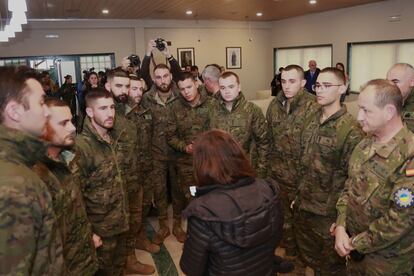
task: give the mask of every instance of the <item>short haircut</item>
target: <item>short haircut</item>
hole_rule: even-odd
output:
[[[129,78],[129,76],[128,72],[127,72],[120,67],[118,67],[114,69],[108,71],[107,75],[107,79],[108,81],[112,81],[115,77]]]
[[[340,66],[343,68],[343,72],[345,72],[345,67],[343,63],[339,62],[337,62],[335,67],[339,65]]]
[[[69,109],[69,105],[64,101],[56,97],[51,96],[47,96],[46,98],[45,96],[45,104],[49,107],[68,107]]]
[[[233,76],[235,77],[238,84],[240,84],[240,80],[238,75],[235,73],[231,71],[227,71],[223,73],[222,73],[220,77],[221,79],[225,79],[230,77]]]
[[[298,65],[294,64],[292,64],[287,66],[281,71],[284,72],[282,71],[287,71],[296,70],[299,74],[301,79],[304,79],[304,71],[302,67]]]
[[[232,184],[243,178],[255,176],[255,172],[250,163],[245,153],[241,147],[229,133],[218,129],[213,129],[202,134],[197,138],[194,144],[193,160],[193,164],[196,181],[198,186],[211,185],[227,185]]]
[[[326,67],[320,71],[320,75],[322,73],[330,73],[332,74],[339,80],[340,84],[344,84],[345,86],[346,82],[344,72],[334,67]]]
[[[139,76],[135,74],[129,74],[129,79],[132,81],[139,81],[141,82],[144,89],[145,91],[146,84],[144,80],[144,79]]]
[[[159,64],[158,64],[154,67],[153,72],[154,72],[158,69],[165,69],[169,71],[170,71],[170,68],[165,64],[161,63]]]
[[[95,100],[102,98],[113,98],[112,93],[111,93],[105,89],[100,87],[96,87],[98,88],[93,88],[86,93],[85,98],[86,107],[90,107]]]
[[[136,81],[140,81],[143,79],[138,76],[139,75],[133,74],[129,74],[129,79],[132,80]]]
[[[203,80],[209,79],[214,82],[218,82],[219,79],[221,74],[220,69],[220,68],[214,65],[207,65],[204,69],[202,73],[202,76]]]
[[[187,79],[191,79],[191,80],[195,81],[195,79],[191,72],[184,72],[180,73],[180,74],[177,79],[177,85],[178,83],[178,82],[183,81]]]
[[[396,109],[398,114],[402,114],[403,104],[403,98],[401,93],[398,87],[393,83],[387,80],[383,79],[375,79],[369,81],[361,87],[361,91],[362,91],[371,86],[375,89],[375,98],[374,102],[377,107],[382,108],[389,104],[393,105]]]
[[[27,98],[28,90],[26,81],[29,79],[34,79],[40,82],[41,78],[41,75],[33,69],[26,66],[12,67],[14,66],[5,66],[0,68],[0,110],[2,114],[7,104],[12,100],[23,105],[23,106],[27,111],[30,107],[30,104]],[[0,116],[0,122],[3,122],[3,116]]]
[[[191,71],[194,71],[199,69],[198,66],[194,65],[192,66],[191,67]]]
[[[407,63],[397,63],[395,64],[391,67],[389,71],[390,71],[395,68],[400,67],[400,68],[404,68],[405,70],[410,72],[412,77],[414,77],[414,69],[412,65]]]

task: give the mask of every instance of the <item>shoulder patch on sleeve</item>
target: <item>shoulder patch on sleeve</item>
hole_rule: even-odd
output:
[[[407,162],[406,163],[404,167],[403,165],[403,169],[405,169],[405,175],[408,177],[414,176],[414,160],[412,159]]]
[[[408,208],[413,206],[414,204],[414,195],[413,191],[409,188],[400,188],[394,192],[394,200],[396,204],[399,208]]]

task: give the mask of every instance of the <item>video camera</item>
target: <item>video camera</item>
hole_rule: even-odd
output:
[[[161,38],[157,38],[155,41],[156,45],[156,48],[160,51],[164,51],[165,49],[165,44],[163,42],[165,41],[169,47],[170,45],[171,47],[171,41],[166,41],[165,39]]]
[[[141,62],[139,56],[134,54],[131,54],[128,58],[130,61],[130,67],[137,67],[139,68],[141,64]]]

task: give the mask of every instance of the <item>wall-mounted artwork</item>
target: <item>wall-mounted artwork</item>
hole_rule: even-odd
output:
[[[240,69],[242,68],[242,64],[241,47],[226,47],[226,68],[229,69]]]
[[[181,68],[183,68],[183,69],[188,66],[191,66],[195,65],[195,57],[194,48],[177,48],[177,52],[178,62]]]

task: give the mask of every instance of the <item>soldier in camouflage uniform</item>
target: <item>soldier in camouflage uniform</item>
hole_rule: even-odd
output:
[[[408,129],[414,132],[414,69],[411,64],[403,63],[398,63],[391,67],[387,74],[387,79],[391,81],[396,84],[399,88],[403,97],[403,107],[402,118]]]
[[[158,209],[159,228],[153,240],[154,243],[160,245],[170,233],[167,221],[167,210],[168,206],[167,195],[167,176],[172,187],[176,179],[176,174],[175,151],[167,144],[166,137],[166,133],[168,110],[179,94],[178,89],[172,80],[173,76],[170,72],[174,72],[175,79],[182,72],[177,63],[170,53],[167,46],[162,52],[168,60],[171,66],[171,70],[164,64],[159,64],[155,66],[153,72],[154,77],[151,81],[150,68],[150,59],[153,51],[156,49],[155,43],[152,39],[148,45],[147,53],[143,60],[141,73],[149,89],[144,95],[142,101],[142,107],[151,110],[153,121],[153,137],[152,141],[153,171],[151,177],[154,184],[154,198],[155,204]]]
[[[64,102],[55,98],[50,98],[45,101],[49,109],[50,115],[44,139],[50,142],[46,156],[36,163],[33,169],[46,184],[52,196],[53,205],[57,218],[59,228],[62,234],[63,250],[63,254],[67,270],[66,275],[71,275],[76,276],[81,275],[90,276],[94,275],[98,268],[98,262],[94,243],[93,243],[91,226],[88,220],[82,198],[79,185],[80,179],[76,177],[76,169],[74,169],[74,176],[72,176],[69,166],[74,164],[70,163],[74,158],[74,154],[68,150],[63,151],[64,148],[73,146],[75,140],[76,130],[75,126],[71,122],[72,116],[69,106]]]
[[[142,220],[142,185],[138,179],[140,170],[137,157],[138,143],[138,133],[136,124],[126,117],[126,111],[128,100],[128,94],[130,86],[130,81],[128,73],[120,68],[117,68],[107,73],[107,81],[105,85],[106,90],[113,94],[116,104],[116,118],[117,122],[114,128],[118,128],[125,133],[120,138],[119,143],[121,146],[119,149],[123,157],[120,164],[121,167],[122,177],[125,181],[125,188],[128,196],[129,216],[129,231],[127,234],[127,247],[126,251],[127,257],[125,274],[140,274],[149,275],[155,272],[155,268],[149,265],[143,264],[136,259],[135,252],[135,248],[136,240],[140,231]]]
[[[193,173],[192,158],[193,143],[199,134],[208,129],[209,107],[213,99],[207,96],[206,91],[201,88],[191,73],[186,72],[182,74],[177,83],[180,90],[180,95],[177,100],[173,102],[169,110],[167,133],[166,134],[168,144],[176,151],[177,159],[177,185],[173,187],[173,233],[179,242],[184,242],[186,237],[185,233],[182,229],[181,224],[181,213],[188,204],[191,198],[189,187],[194,185],[195,181]]]
[[[128,105],[126,107],[126,115],[128,120],[132,122],[137,128],[138,141],[137,144],[138,147],[135,153],[137,156],[138,166],[140,174],[139,179],[142,184],[141,210],[140,214],[142,221],[139,231],[138,237],[135,242],[135,248],[145,250],[151,253],[159,253],[160,247],[149,240],[146,233],[147,223],[148,225],[147,218],[152,203],[153,193],[153,184],[150,177],[153,168],[152,163],[153,161],[151,147],[153,131],[153,120],[151,110],[144,108],[140,105],[144,89],[144,81],[136,76],[134,75],[130,75],[130,88],[128,93],[129,97]]]
[[[287,256],[297,256],[297,251],[296,242],[294,238],[293,225],[293,214],[290,206],[296,195],[299,170],[300,150],[300,134],[304,126],[305,117],[316,109],[316,104],[315,97],[304,89],[305,82],[303,69],[299,66],[295,65],[288,65],[282,72],[281,80],[283,93],[280,93],[273,99],[268,108],[266,116],[268,126],[270,145],[270,159],[269,164],[271,177],[279,184],[283,195],[282,199],[285,212],[284,235],[281,246],[285,247]]]
[[[360,93],[358,101],[359,110],[358,119],[362,126],[363,131],[370,134],[356,146],[350,158],[349,165],[348,179],[345,184],[345,188],[338,201],[337,206],[338,218],[332,230],[336,237],[335,248],[340,256],[350,256],[347,267],[347,274],[352,275],[412,275],[414,252],[414,152],[414,134],[402,123],[401,116],[403,99],[398,88],[386,80],[372,80],[367,83]]]
[[[42,87],[36,76],[30,69],[22,67],[0,67],[0,105],[1,109],[0,124],[0,169],[1,173],[0,188],[0,275],[63,275],[64,270],[61,237],[53,207],[52,198],[44,182],[32,171],[32,166],[47,152],[47,146],[37,138],[44,133],[46,120],[50,113],[43,101],[44,93]]]
[[[246,101],[242,92],[239,77],[234,73],[229,71],[222,74],[219,80],[220,86],[220,99],[212,104],[210,111],[210,117],[209,128],[215,128],[224,130],[232,134],[234,138],[238,141],[248,156],[254,142],[256,146],[258,154],[258,161],[255,168],[259,178],[267,178],[268,156],[269,147],[266,121],[262,112],[259,107],[252,103]]]
[[[124,187],[125,183],[122,178],[121,163],[123,157],[119,148],[123,146],[120,141],[125,134],[125,130],[114,126],[115,116],[115,105],[112,95],[103,89],[97,88],[89,91],[85,98],[87,116],[82,134],[76,140],[78,159],[77,159],[81,181],[81,188],[86,208],[86,212],[92,225],[92,231],[102,238],[102,245],[97,250],[99,265],[98,275],[123,275],[126,258],[126,233],[129,229],[128,220],[128,200]]]
[[[300,255],[307,265],[313,268],[315,275],[345,275],[345,261],[338,256],[334,249],[334,238],[328,234],[332,224],[336,219],[336,203],[343,189],[347,176],[349,158],[354,148],[362,138],[363,134],[357,122],[347,111],[345,105],[340,105],[340,99],[347,89],[343,72],[335,68],[325,68],[319,74],[313,89],[316,93],[317,101],[320,106],[315,112],[307,116],[301,138],[301,147],[302,151],[300,163],[301,167],[297,194],[294,205],[294,231]]]
[[[220,70],[217,66],[213,65],[208,65],[203,69],[202,74],[202,80],[203,78],[205,88],[208,93],[208,95],[218,100],[220,98],[220,94],[219,79],[221,74]]]

